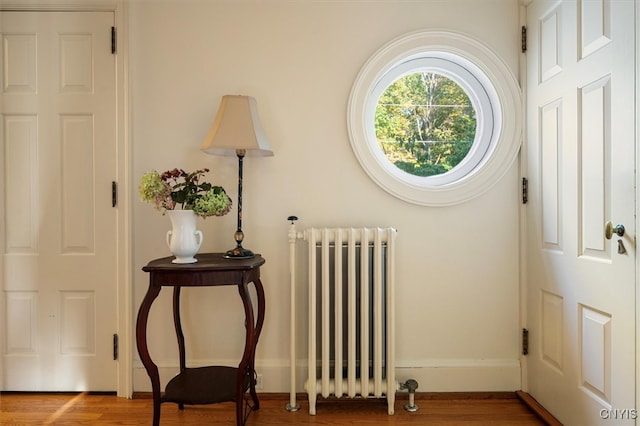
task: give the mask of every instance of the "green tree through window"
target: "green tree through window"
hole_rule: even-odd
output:
[[[379,98],[375,114],[375,126],[376,138],[387,159],[399,169],[416,176],[431,176],[445,173],[460,163],[470,151],[476,132],[476,112],[466,92],[456,82],[445,76],[434,72],[417,72],[405,76],[393,82]]]

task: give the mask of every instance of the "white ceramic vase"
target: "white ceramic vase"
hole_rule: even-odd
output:
[[[175,257],[172,263],[180,263],[184,264],[198,262],[194,256],[200,248],[203,239],[202,232],[196,229],[196,223],[197,215],[191,210],[167,210],[167,214],[171,220],[172,230],[168,231],[166,235],[167,244],[171,252]]]

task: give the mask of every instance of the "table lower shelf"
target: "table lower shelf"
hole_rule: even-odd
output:
[[[172,402],[182,404],[210,404],[219,402],[236,401],[236,386],[238,374],[238,368],[223,366],[207,366],[209,367],[189,368],[186,369],[170,380],[166,387],[165,392],[161,399],[161,402]],[[250,378],[248,373],[244,378],[243,385],[243,391],[246,392],[250,384]]]

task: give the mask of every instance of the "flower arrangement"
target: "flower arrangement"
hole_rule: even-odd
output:
[[[222,186],[214,186],[207,182],[200,182],[201,177],[210,170],[205,168],[190,172],[179,169],[168,170],[160,174],[155,170],[146,173],[142,176],[139,187],[139,193],[142,200],[151,203],[155,203],[155,208],[163,213],[167,210],[181,209],[186,210],[193,210],[195,214],[204,218],[211,216],[224,216],[231,210],[232,202]]]

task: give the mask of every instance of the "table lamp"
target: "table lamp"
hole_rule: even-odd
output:
[[[242,229],[242,200],[243,178],[243,161],[245,156],[273,156],[261,126],[258,114],[256,101],[253,97],[236,95],[224,95],[222,99],[216,116],[212,126],[201,148],[206,154],[229,156],[236,155],[238,159],[238,189],[237,212],[237,229],[234,235],[236,247],[224,253],[226,258],[241,259],[254,257],[254,253],[250,250],[243,248],[242,243],[244,236]]]

